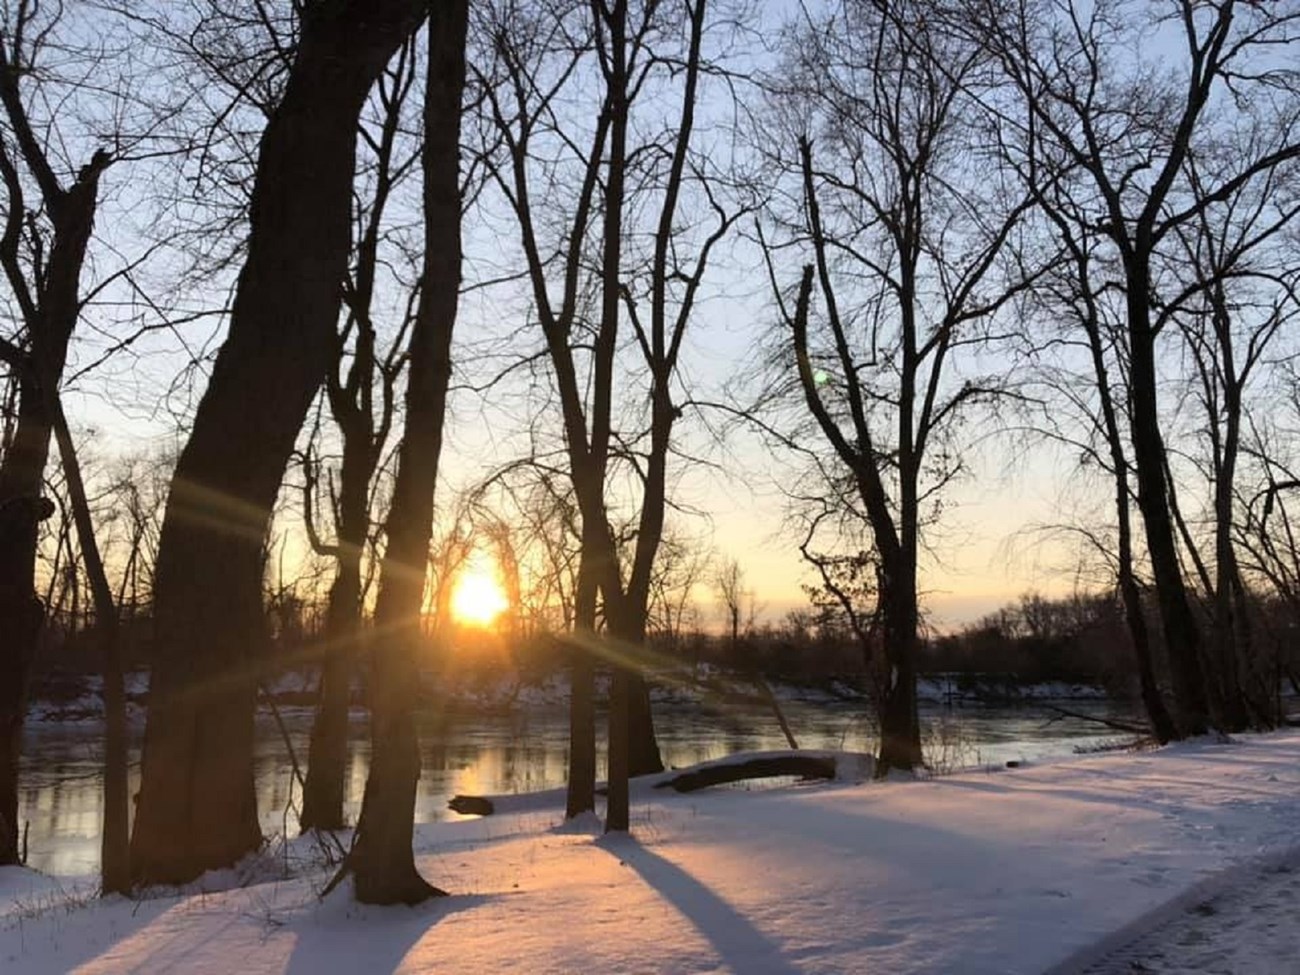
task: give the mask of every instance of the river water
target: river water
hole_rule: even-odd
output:
[[[567,759],[567,715],[561,705],[490,712],[468,708],[420,713],[423,770],[416,810],[418,822],[461,818],[446,809],[446,800],[456,793],[483,795],[537,791],[564,784]],[[100,765],[102,727],[98,721],[29,720],[24,742],[19,816],[29,829],[29,865],[57,875],[84,875],[97,870],[102,803]],[[1124,738],[1092,721],[1058,716],[1045,701],[998,706],[922,704],[927,760],[940,770],[1065,754]],[[655,719],[663,758],[668,767],[683,766],[740,751],[789,747],[771,712],[751,705],[713,707],[677,702],[656,702]],[[876,743],[864,702],[797,698],[782,705],[800,747],[872,752]],[[296,791],[289,745],[272,714],[260,711],[257,722],[256,786],[263,827],[266,834],[296,834]],[[347,788],[349,819],[356,821],[370,757],[365,712],[354,708]],[[306,708],[280,708],[280,715],[294,753],[305,762],[312,712]],[[1089,715],[1132,719],[1131,713],[1102,701],[1069,701],[1062,705]],[[138,751],[133,753],[132,777],[138,776]],[[137,747],[141,727],[134,728]]]

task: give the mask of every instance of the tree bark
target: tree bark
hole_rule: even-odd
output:
[[[1118,561],[1117,582],[1138,670],[1141,697],[1155,736],[1163,744],[1178,738],[1177,728],[1166,707],[1156,679],[1149,630],[1134,570],[1128,463],[1124,450],[1103,349],[1099,318],[1089,280],[1087,256],[1070,233],[1067,222],[1052,215],[1074,257],[1079,274],[1082,296],[1087,308],[1084,324],[1087,335],[1114,481],[1118,539]]]
[[[138,883],[184,883],[211,869],[229,865],[262,843],[251,776],[257,652],[263,641],[261,549],[287,460],[310,403],[328,366],[347,258],[357,119],[376,76],[424,14],[424,0],[351,0],[304,7],[299,45],[284,93],[263,134],[251,202],[248,254],[236,291],[229,330],[177,466],[161,532],[155,577],[155,646],[132,865]]]
[[[413,714],[419,678],[420,617],[423,601],[438,467],[451,371],[451,338],[456,315],[461,271],[461,205],[459,183],[459,141],[461,102],[464,87],[468,0],[452,0],[431,7],[425,111],[424,182],[425,253],[419,304],[412,332],[404,437],[399,449],[398,470],[387,526],[388,545],[381,576],[372,677],[372,760],[355,847],[349,859],[358,901],[376,904],[415,903],[443,892],[429,885],[416,871],[412,847],[414,804],[421,763]]]

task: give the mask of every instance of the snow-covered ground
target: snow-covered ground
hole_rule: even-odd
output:
[[[1231,890],[1217,891],[1216,874],[1249,885],[1248,893],[1294,907],[1295,875],[1275,871],[1293,862],[1300,837],[1300,732],[1291,731],[1224,744],[1199,742],[1146,752],[1079,757],[995,772],[973,772],[921,781],[803,785],[750,791],[727,789],[679,795],[637,786],[631,836],[604,839],[594,821],[560,827],[553,796],[514,800],[505,815],[419,828],[420,869],[455,895],[412,909],[359,908],[342,888],[322,903],[315,897],[328,872],[310,864],[311,844],[296,840],[284,854],[246,867],[241,889],[222,876],[185,895],[100,902],[29,871],[0,870],[0,971],[7,973],[375,973],[476,972],[1005,973],[1082,970],[1133,952],[1134,920],[1150,919],[1152,971],[1252,971],[1204,958],[1204,942],[1232,921]],[[1288,918],[1288,947],[1266,971],[1295,971],[1295,921]],[[1267,937],[1263,923],[1241,937]]]

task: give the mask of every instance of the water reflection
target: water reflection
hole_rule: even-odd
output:
[[[445,808],[450,795],[529,792],[564,785],[567,762],[567,714],[559,707],[528,713],[425,712],[420,716],[423,768],[417,800],[418,822],[460,818]],[[34,722],[28,724],[24,742],[19,820],[30,823],[29,862],[35,868],[59,875],[85,874],[97,870],[102,802],[100,771],[101,729],[95,723]],[[923,708],[922,715],[932,742],[931,757],[949,765],[994,763],[1068,752],[1074,746],[1117,736],[1100,732],[1097,724],[1073,718],[1056,719],[1048,709],[1026,705],[1014,707]],[[684,766],[741,750],[786,748],[784,737],[769,712],[730,708],[721,712],[694,705],[656,705],[656,719],[664,761],[670,766]],[[255,763],[256,784],[263,828],[269,834],[295,831],[298,794],[284,738],[270,714],[258,718]],[[853,702],[795,702],[784,705],[801,747],[871,751],[876,743],[862,706]],[[358,816],[370,757],[364,714],[356,711],[351,729],[351,757],[346,782],[347,812],[352,821]],[[310,709],[282,709],[281,714],[295,754],[305,762],[311,719]],[[1097,715],[1130,716],[1101,702],[1073,702],[1072,709]],[[138,785],[138,768],[132,764],[132,793]],[[131,761],[138,763],[138,742]],[[603,755],[598,773],[604,775]]]

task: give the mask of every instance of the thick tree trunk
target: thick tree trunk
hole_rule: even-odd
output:
[[[466,67],[467,0],[450,0],[431,9],[425,110],[424,187],[425,252],[420,299],[412,334],[404,436],[399,451],[397,478],[387,526],[388,544],[381,576],[372,678],[372,760],[355,848],[349,859],[358,901],[377,904],[415,903],[442,892],[426,883],[415,868],[412,848],[414,804],[421,763],[413,714],[419,678],[420,621],[433,515],[434,496],[451,369],[450,348],[457,307],[461,267],[459,165],[459,126]]]
[[[228,333],[176,469],[161,533],[155,579],[155,651],[132,860],[137,882],[183,883],[212,868],[229,865],[262,843],[251,776],[257,652],[262,642],[262,543],[289,454],[328,364],[347,259],[357,120],[365,97],[382,68],[418,23],[426,5],[420,0],[354,0],[304,8],[299,45],[284,93],[263,134],[251,203],[248,255],[238,284]]]
[[[1131,363],[1130,372],[1133,454],[1137,471],[1139,507],[1141,511],[1172,678],[1179,731],[1184,736],[1203,734],[1207,728],[1206,691],[1202,666],[1200,634],[1189,603],[1177,553],[1168,501],[1165,468],[1165,448],[1160,430],[1153,340],[1148,303],[1150,276],[1145,263],[1133,256],[1127,268],[1128,296],[1127,306]]]
[[[876,767],[877,776],[882,777],[892,770],[911,771],[923,765],[916,697],[916,659],[917,625],[915,566],[909,565],[882,566],[879,583],[883,615],[884,649],[888,671],[880,702],[880,750]]]

